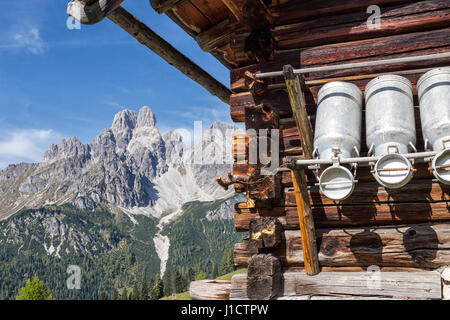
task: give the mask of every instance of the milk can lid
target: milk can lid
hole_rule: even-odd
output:
[[[321,191],[327,198],[338,201],[343,200],[350,196],[353,191],[354,187],[354,178],[352,173],[346,167],[340,166],[331,166],[324,170],[320,177],[319,182],[319,186]]]
[[[383,186],[387,188],[393,189],[402,187],[409,182],[412,177],[412,169],[411,162],[407,158],[400,154],[387,154],[379,159],[375,165],[374,172],[375,177],[378,182]]]
[[[441,182],[445,184],[450,185],[450,149],[444,149],[433,158],[432,165],[433,173],[436,178]]]

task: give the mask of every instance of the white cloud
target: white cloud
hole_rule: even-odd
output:
[[[18,129],[16,130],[4,131],[0,132],[0,169],[9,164],[21,162],[41,162],[44,153],[49,147],[51,143],[55,143],[63,137],[52,130],[24,129]]]
[[[40,36],[39,30],[36,28],[32,28],[26,32],[22,33],[16,33],[14,36],[14,41],[18,48],[22,48],[28,52],[34,54],[42,54],[45,49],[45,45],[43,41]]]
[[[19,32],[15,31],[8,35],[8,40],[1,44],[0,45],[0,49],[3,49],[19,51],[25,51],[25,52],[37,55],[42,54],[45,52],[46,45],[40,36],[39,30],[36,28],[31,28],[27,30]]]

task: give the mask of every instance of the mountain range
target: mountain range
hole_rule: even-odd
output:
[[[39,252],[43,259],[56,259],[60,262],[72,259],[74,254],[95,260],[126,248],[126,252],[143,261],[136,262],[136,268],[150,277],[156,272],[164,276],[169,265],[170,272],[180,269],[187,273],[187,268],[197,268],[199,262],[206,263],[208,269],[217,264],[225,250],[239,238],[232,228],[233,204],[243,200],[231,190],[225,191],[214,181],[217,175],[225,175],[231,168],[231,135],[240,131],[237,127],[217,122],[204,131],[200,140],[191,147],[186,145],[177,131],[171,131],[163,135],[158,131],[155,114],[145,105],[138,112],[123,110],[116,114],[110,128],[106,128],[88,144],[84,144],[75,137],[64,139],[56,145],[51,145],[44,155],[42,162],[13,164],[0,171],[0,227],[0,244],[4,249],[0,258],[8,263],[21,261],[28,248],[35,253]],[[114,283],[102,284],[105,288],[116,289],[130,284],[130,279],[124,280],[119,272]],[[15,281],[9,281],[9,285],[3,289],[3,294],[12,297],[10,291]],[[95,293],[91,290],[81,298],[95,298]],[[187,230],[196,230],[197,234],[183,235]],[[212,231],[223,232],[220,237],[210,233]],[[138,272],[131,272],[130,277],[139,277]],[[60,290],[62,297],[69,296]],[[195,255],[202,258],[195,261]]]

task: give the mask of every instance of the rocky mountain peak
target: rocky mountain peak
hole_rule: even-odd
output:
[[[50,162],[67,158],[82,156],[86,155],[89,150],[88,146],[83,144],[82,142],[75,137],[72,137],[68,139],[62,139],[58,145],[52,144],[48,150],[44,154],[43,162]]]
[[[106,205],[119,211],[150,214],[157,217],[166,212],[178,213],[183,204],[190,201],[210,201],[229,196],[231,191],[225,192],[216,182],[215,177],[226,173],[231,168],[231,164],[220,161],[209,161],[198,163],[194,161],[194,150],[200,148],[203,161],[210,158],[233,159],[223,154],[224,146],[220,139],[209,139],[213,134],[212,130],[217,130],[224,134],[232,134],[232,126],[216,123],[204,132],[203,139],[191,148],[185,145],[180,134],[176,131],[169,131],[162,137],[157,127],[155,115],[149,107],[142,107],[137,116],[135,111],[123,110],[115,115],[111,128],[106,128],[89,144],[84,144],[75,137],[61,140],[57,145],[51,145],[40,164],[15,169],[10,167],[0,172],[0,187],[11,191],[0,195],[0,204],[4,204],[0,211],[0,216],[12,214],[23,207],[31,206],[36,207],[52,204],[60,205],[68,202],[80,208],[91,209],[99,205]]]
[[[114,118],[111,128],[114,131],[131,129],[131,130],[135,128],[137,120],[136,114],[135,111],[134,111],[126,109],[117,113]]]
[[[148,106],[143,106],[139,111],[137,119],[137,127],[145,127],[143,126],[151,127],[155,127],[156,125],[156,119],[154,114]]]

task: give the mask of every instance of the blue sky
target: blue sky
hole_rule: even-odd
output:
[[[114,114],[125,108],[137,110],[144,105],[149,106],[157,116],[159,130],[164,133],[171,129],[184,128],[192,130],[194,120],[203,120],[205,127],[214,121],[231,122],[228,106],[174,68],[107,19],[93,26],[81,26],[81,30],[69,30],[66,25],[67,20],[66,9],[69,0],[0,0],[0,170],[9,163],[40,161],[44,152],[51,143],[57,143],[60,139],[75,136],[85,143],[90,142],[102,129],[111,125]],[[229,82],[229,71],[210,55],[202,51],[191,37],[164,15],[158,15],[151,7],[148,0],[126,0],[123,6],[186,55],[227,86]]]

